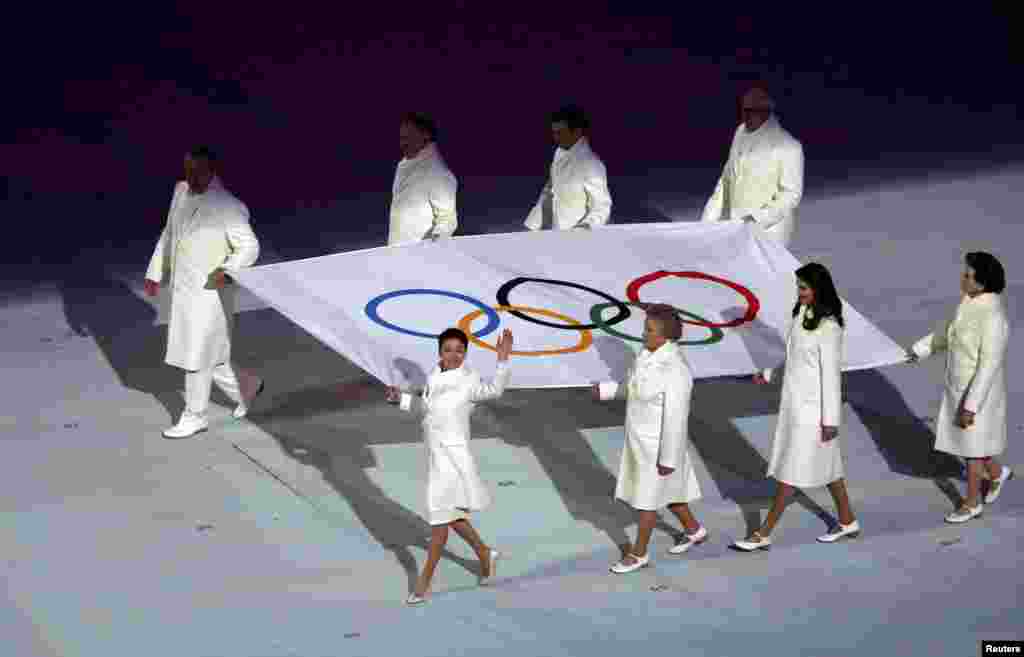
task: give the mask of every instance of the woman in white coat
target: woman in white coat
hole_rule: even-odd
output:
[[[678,518],[686,531],[668,551],[672,554],[681,554],[706,540],[709,532],[692,516],[688,503],[702,497],[689,450],[688,427],[689,409],[693,378],[680,346],[675,343],[682,335],[682,324],[671,305],[652,304],[645,307],[647,315],[643,332],[645,348],[638,356],[628,375],[626,383],[606,382],[595,385],[594,394],[597,399],[625,398],[627,402],[625,430],[626,438],[614,496],[639,511],[637,539],[627,554],[609,569],[615,574],[629,573],[649,565],[648,544],[657,519],[657,509],[667,506]]]
[[[500,398],[511,376],[507,363],[512,349],[513,335],[507,328],[497,342],[498,365],[493,383],[482,382],[478,374],[463,364],[469,339],[461,330],[451,327],[439,335],[439,362],[430,375],[421,398],[391,387],[387,391],[387,399],[404,410],[421,413],[429,465],[426,495],[428,518],[432,530],[428,556],[414,591],[407,599],[408,604],[424,603],[434,571],[444,549],[450,527],[473,548],[481,563],[480,583],[484,584],[494,574],[495,562],[501,554],[483,542],[469,521],[469,512],[485,509],[490,503],[490,496],[477,471],[476,465],[468,446],[470,435],[470,416],[476,402]]]
[[[1005,272],[1000,262],[989,253],[973,252],[965,255],[966,264],[961,280],[962,299],[953,317],[938,330],[917,341],[908,355],[909,363],[941,351],[946,351],[945,387],[937,423],[936,450],[964,458],[967,463],[967,496],[960,508],[945,517],[949,523],[962,523],[980,515],[984,507],[979,500],[982,469],[987,470],[991,484],[983,500],[985,504],[992,504],[1014,472],[993,458],[1005,450],[1007,443],[1007,397],[1005,366],[1009,335],[1009,323],[1001,295],[1005,287]]]
[[[858,535],[861,528],[851,509],[845,482],[842,456],[838,437],[842,411],[841,370],[843,351],[843,329],[842,304],[828,270],[818,263],[810,263],[796,270],[798,299],[793,310],[793,319],[788,332],[781,400],[770,462],[767,474],[778,481],[775,498],[763,525],[744,539],[735,542],[733,547],[745,551],[753,551],[771,546],[771,534],[783,512],[791,489],[827,486],[837,507],[840,524],[816,540],[827,543]],[[767,369],[753,378],[762,385],[772,379],[773,369]]]

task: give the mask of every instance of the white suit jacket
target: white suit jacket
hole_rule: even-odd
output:
[[[458,227],[456,207],[457,180],[445,163],[435,144],[429,143],[413,158],[403,159],[398,163],[394,180],[389,223],[388,246],[416,242],[431,237],[451,236]]]
[[[546,225],[563,230],[579,227],[591,228],[609,223],[612,201],[608,187],[605,165],[591,148],[587,139],[582,136],[569,150],[557,148],[550,169],[549,177],[537,203],[529,214],[524,224],[529,230],[539,230]]]
[[[706,202],[701,221],[738,220],[751,215],[764,233],[787,245],[791,242],[795,229],[797,207],[803,195],[804,159],[802,145],[779,124],[774,115],[755,131],[749,133],[743,123],[738,126],[730,148],[729,155],[711,198]]]

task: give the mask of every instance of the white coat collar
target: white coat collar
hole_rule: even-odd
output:
[[[668,341],[660,347],[654,352],[649,351],[646,347],[641,351],[638,357],[638,362],[642,364],[652,364],[665,362],[678,357],[679,353],[679,347],[674,341]]]
[[[740,123],[740,135],[746,137],[757,137],[778,131],[781,127],[775,115],[773,113],[759,128],[753,131],[748,131],[744,123]]]
[[[1000,295],[989,292],[984,292],[974,297],[971,297],[967,295],[963,295],[961,305],[974,309],[988,309],[999,305],[1001,300]]]
[[[400,167],[433,158],[439,157],[439,152],[435,143],[434,142],[430,142],[423,147],[416,155],[411,158],[403,158],[399,163]]]
[[[221,192],[225,191],[221,180],[218,176],[214,175],[206,190],[201,194],[191,194],[191,189],[186,181],[186,188],[190,196],[195,197],[201,197],[210,192]]]
[[[554,159],[557,161],[567,157],[579,157],[588,153],[590,150],[589,144],[586,136],[581,136],[574,145],[567,149],[565,149],[560,146],[556,148]]]

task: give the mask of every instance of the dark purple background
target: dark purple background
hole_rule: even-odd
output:
[[[587,106],[593,119],[592,142],[607,164],[619,221],[658,219],[646,195],[709,193],[737,120],[736,95],[747,80],[760,77],[772,83],[784,124],[806,144],[808,190],[850,181],[1003,163],[1020,154],[1020,52],[1006,12],[934,7],[884,15],[826,2],[812,12],[769,7],[762,15],[696,13],[684,3],[667,3],[645,16],[629,11],[662,3],[375,3],[318,4],[192,3],[171,9],[159,3],[124,6],[17,7],[8,16],[4,166],[8,221],[27,239],[11,240],[2,251],[9,262],[47,262],[71,259],[82,246],[156,239],[185,150],[196,142],[209,142],[224,153],[226,183],[252,208],[254,224],[277,244],[316,244],[324,233],[384,236],[388,197],[397,155],[397,118],[408,109],[431,112],[441,124],[443,153],[460,179],[460,220],[469,234],[524,216],[541,186],[550,157],[547,114],[567,99]],[[653,168],[679,168],[679,180],[649,190],[634,180]]]

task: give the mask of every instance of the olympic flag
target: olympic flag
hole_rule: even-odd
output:
[[[785,359],[785,337],[795,299],[795,271],[801,264],[781,246],[739,222],[612,225],[593,230],[546,231],[460,237],[344,253],[250,268],[237,272],[238,281],[271,306],[371,375],[392,386],[419,387],[437,361],[437,334],[456,325],[472,336],[466,362],[487,377],[493,369],[495,339],[504,327],[514,333],[512,388],[587,386],[598,380],[621,379],[641,344],[644,314],[636,303],[665,302],[682,311],[685,352],[696,377],[742,375],[778,365]],[[903,361],[905,351],[844,301],[845,337],[844,370],[866,369]]]

